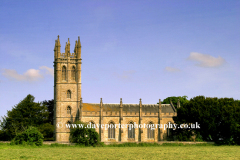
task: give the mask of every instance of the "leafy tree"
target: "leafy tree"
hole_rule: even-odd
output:
[[[236,143],[240,144],[240,105],[239,101],[237,101],[231,98],[211,98],[202,96],[198,96],[193,98],[188,102],[183,104],[180,108],[177,109],[177,117],[173,117],[176,124],[195,124],[197,121],[200,125],[200,129],[194,129],[190,128],[184,129],[177,129],[176,133],[182,133],[181,135],[188,133],[194,133],[198,136],[196,137],[206,141],[213,141],[217,143],[232,144]]]
[[[99,144],[99,135],[95,130],[94,128],[88,128],[86,123],[79,121],[74,123],[78,125],[82,125],[82,127],[72,128],[71,127],[70,136],[70,142],[79,144],[80,145],[91,146],[95,146]]]
[[[34,96],[33,96],[29,94],[29,95],[12,108],[12,110],[7,112],[7,116],[3,116],[3,122],[1,123],[2,131],[5,132],[5,135],[9,135],[3,140],[10,140],[14,138],[17,134],[27,129],[27,126],[34,126],[38,127],[42,125],[48,121],[48,116],[49,114],[46,106],[41,103],[38,103],[34,102]]]
[[[189,101],[186,99],[189,97],[185,96],[181,96],[183,97],[179,96],[178,97],[172,96],[172,97],[168,97],[165,99],[164,99],[162,103],[165,104],[170,104],[170,101],[172,101],[173,105],[176,106],[177,106],[178,98],[180,102],[180,104],[183,104]]]

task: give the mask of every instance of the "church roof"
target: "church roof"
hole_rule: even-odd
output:
[[[98,103],[83,103],[83,111],[90,111],[99,112],[100,110],[100,104]],[[103,103],[103,112],[106,111],[119,112],[120,110],[120,104],[117,104]],[[145,112],[157,113],[158,111],[158,104],[142,104],[142,111]],[[123,108],[123,112],[139,112],[139,104],[122,104]],[[172,113],[176,112],[176,110],[174,106],[170,104],[161,104],[162,112],[163,113]]]

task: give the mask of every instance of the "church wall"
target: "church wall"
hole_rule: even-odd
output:
[[[56,142],[69,142],[69,139],[70,133],[66,132],[62,133],[58,133],[57,136],[58,141]]]
[[[60,101],[68,101],[72,102],[73,101],[77,101],[77,87],[76,83],[74,84],[66,84],[68,83],[64,84],[64,83],[62,84],[58,84],[60,87],[60,92],[59,90],[60,94]],[[71,98],[67,98],[67,91],[70,90],[71,92]]]

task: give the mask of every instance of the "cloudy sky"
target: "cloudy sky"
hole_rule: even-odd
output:
[[[119,103],[121,97],[124,103],[138,103],[140,98],[146,103],[157,103],[159,98],[163,100],[170,96],[186,96],[190,98],[200,95],[211,97],[232,97],[240,100],[240,87],[239,83],[240,75],[240,1],[234,1],[220,0],[216,1],[192,0],[123,0],[119,1],[107,0],[55,0],[23,0],[19,1],[1,0],[0,5],[0,105],[0,116],[6,115],[8,109],[9,110],[29,94],[35,95],[36,101],[49,100],[53,98],[53,68],[54,44],[59,34],[63,53],[68,38],[70,38],[71,52],[73,52],[74,43],[78,36],[81,36],[82,50],[82,94],[83,102],[90,103],[99,103],[101,97],[104,103]]]

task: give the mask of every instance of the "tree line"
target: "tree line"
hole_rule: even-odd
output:
[[[214,98],[199,96],[194,97],[189,100],[188,101],[187,96],[169,97],[162,101],[163,104],[167,104],[172,103],[175,107],[177,111],[177,116],[173,117],[174,122],[177,124],[187,124],[189,125],[197,123],[200,124],[200,128],[177,128],[172,131],[172,135],[168,140],[191,141],[212,141],[218,144],[240,144],[240,101],[232,98]],[[47,100],[40,102],[34,102],[35,97],[29,94],[29,95],[12,108],[12,110],[7,112],[7,116],[1,117],[4,119],[0,124],[1,128],[0,133],[0,140],[5,141],[12,140],[17,134],[25,132],[28,126],[36,127],[43,135],[45,140],[54,140],[54,128],[53,124],[54,108],[54,100]],[[177,109],[177,103],[179,99],[181,107]]]

